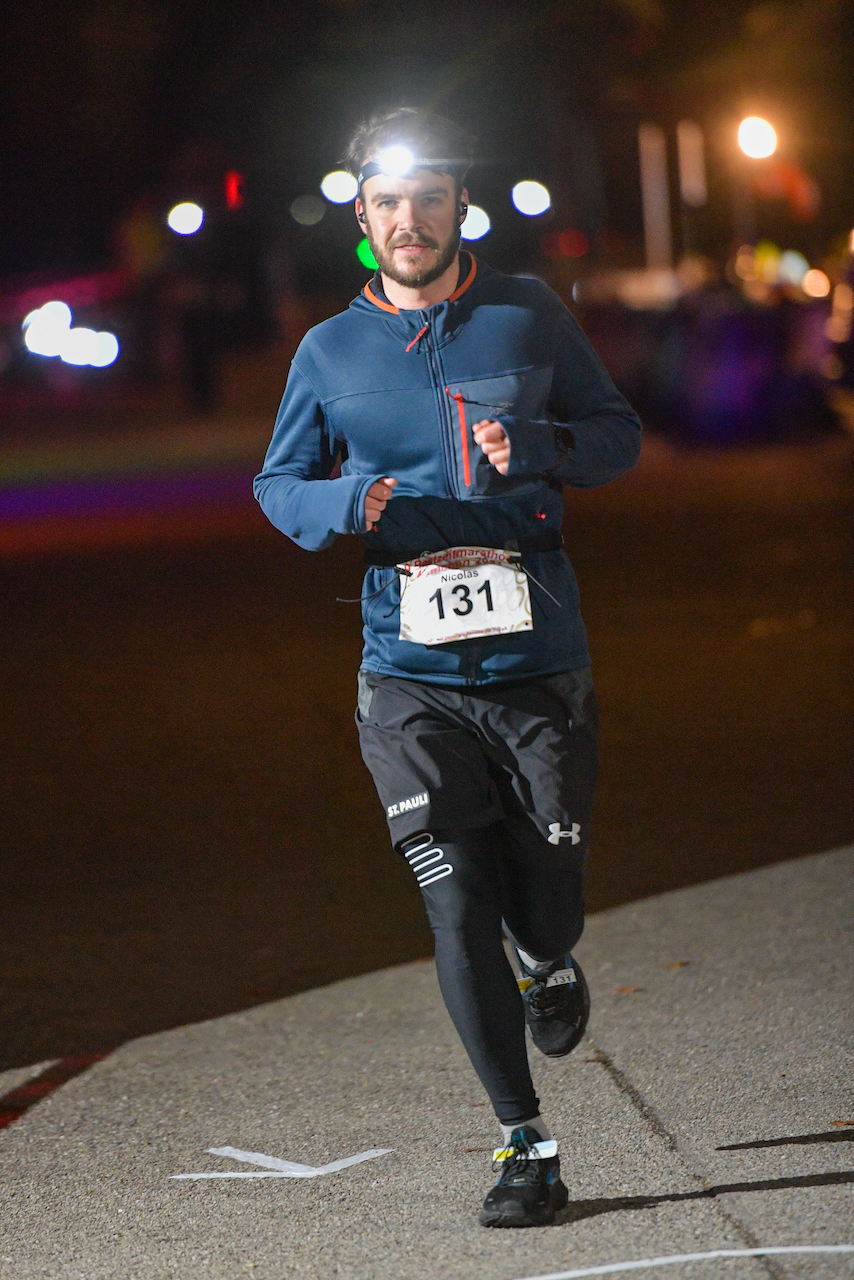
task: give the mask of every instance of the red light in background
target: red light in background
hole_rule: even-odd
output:
[[[541,249],[545,256],[552,258],[566,257],[573,258],[579,258],[585,255],[589,249],[589,241],[583,233],[575,229],[568,228],[558,232],[548,232],[541,237]]]
[[[751,179],[751,185],[756,194],[767,199],[784,199],[788,202],[790,214],[795,220],[803,222],[813,220],[819,211],[821,203],[821,192],[812,177],[799,165],[792,161],[774,158],[756,170]]]
[[[225,200],[228,210],[237,210],[243,205],[245,197],[245,178],[240,172],[233,170],[226,173],[224,182],[225,188]]]

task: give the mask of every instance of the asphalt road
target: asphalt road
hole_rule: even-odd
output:
[[[570,1200],[552,1227],[530,1231],[484,1231],[476,1214],[490,1184],[498,1127],[442,1005],[432,962],[397,966],[235,1014],[134,1040],[45,1099],[0,1135],[0,1277],[4,1280],[181,1280],[202,1275],[217,1280],[247,1275],[268,1280],[554,1280],[634,1264],[639,1280],[847,1280],[854,1276],[852,1225],[851,934],[854,915],[854,847],[794,860],[592,915],[578,953],[591,983],[592,1013],[587,1037],[569,1058],[549,1060],[531,1049],[533,1075],[558,1146]]]
[[[3,738],[0,1070],[121,1043],[132,1037],[217,1016],[432,952],[420,902],[406,868],[392,855],[372,783],[359,758],[352,717],[360,640],[358,610],[333,598],[359,594],[359,548],[343,540],[321,556],[300,552],[250,512],[230,537],[211,529],[137,545],[24,556],[4,563],[0,729]],[[566,537],[581,585],[602,714],[602,767],[588,895],[592,910],[847,843],[854,839],[852,721],[854,474],[850,439],[836,437],[807,444],[747,451],[683,454],[650,437],[640,467],[610,487],[568,497]]]

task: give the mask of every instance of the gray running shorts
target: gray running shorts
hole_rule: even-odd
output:
[[[359,670],[357,720],[362,754],[383,803],[394,847],[419,831],[457,831],[504,822],[529,841],[534,832],[566,853],[572,851],[582,868],[589,842],[590,813],[596,777],[596,709],[590,666],[550,676],[488,686],[442,686]]]

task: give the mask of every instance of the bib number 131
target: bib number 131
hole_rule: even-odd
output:
[[[452,605],[452,612],[460,617],[466,617],[473,611],[475,603],[472,599],[471,590],[467,585],[462,583],[450,588],[450,595],[459,597],[459,603]],[[488,612],[494,612],[491,583],[487,578],[480,587],[476,588],[476,595],[485,595],[485,607]],[[435,602],[439,619],[445,620],[445,603],[442,587],[438,587],[429,599],[429,603]]]
[[[408,573],[401,578],[400,639],[428,645],[433,645],[485,636],[532,629],[531,603],[527,575],[518,567],[493,551],[494,559],[486,563],[478,562],[474,550],[463,557],[460,549],[451,549],[447,557],[456,556],[449,564],[414,562],[407,566]]]

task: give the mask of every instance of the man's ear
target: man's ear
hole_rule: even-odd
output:
[[[355,201],[355,210],[357,219],[362,227],[366,223],[366,217],[363,204],[360,197],[357,197]]]
[[[466,188],[463,188],[461,192],[459,200],[460,216],[460,224],[464,221],[467,214],[470,201],[468,192]]]

